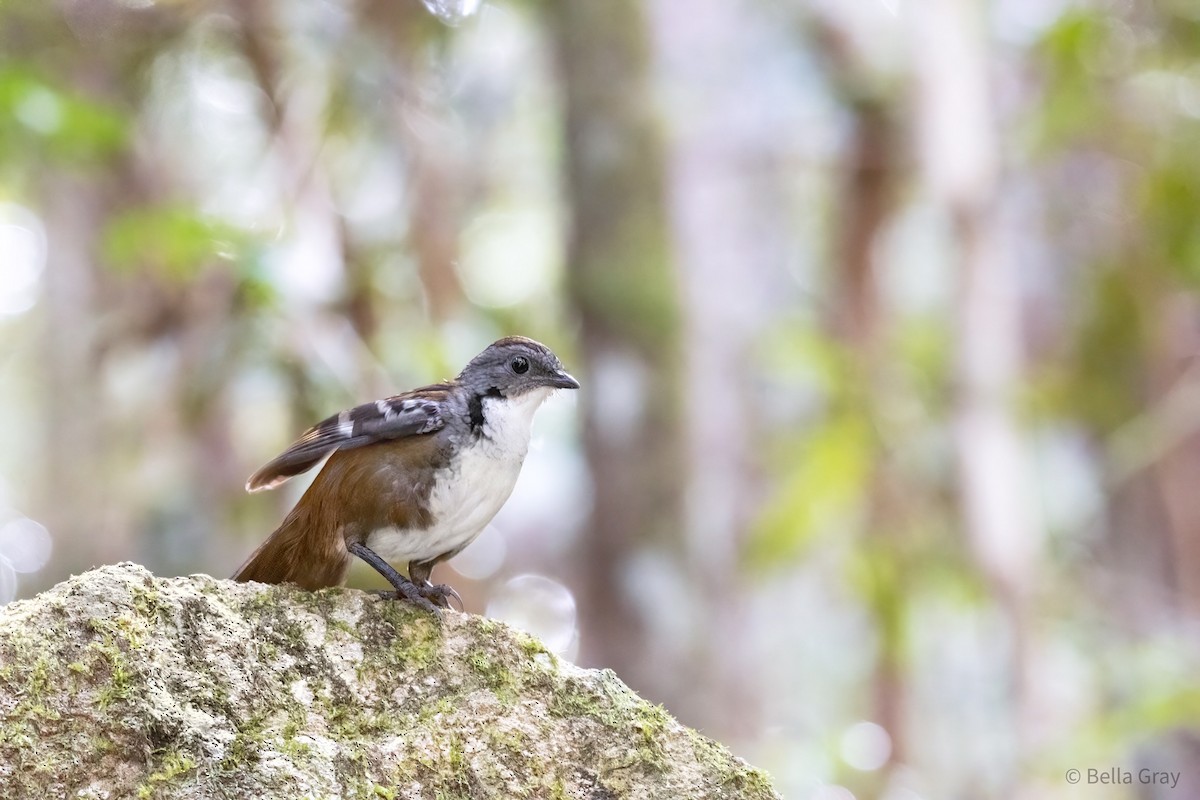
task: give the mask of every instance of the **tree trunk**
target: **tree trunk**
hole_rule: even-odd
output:
[[[583,661],[610,666],[651,695],[661,697],[676,680],[651,656],[643,607],[654,604],[659,583],[634,565],[643,547],[658,548],[668,556],[654,563],[672,568],[682,533],[680,366],[677,290],[668,252],[661,148],[647,95],[648,58],[641,4],[632,0],[587,1],[549,5],[565,104],[565,164],[571,210],[567,260],[570,301],[580,325],[584,371],[590,380],[583,395],[584,442],[594,488],[594,506],[587,529],[577,588],[580,597]]]
[[[744,622],[749,606],[737,568],[762,481],[758,441],[753,348],[769,314],[772,281],[784,272],[785,233],[789,224],[784,203],[774,201],[786,179],[775,162],[778,144],[764,126],[747,124],[747,120],[767,114],[765,97],[747,101],[757,81],[749,51],[755,44],[744,23],[742,3],[723,0],[694,0],[689,14],[680,16],[675,0],[657,0],[650,4],[654,42],[665,92],[677,99],[667,120],[669,203],[674,248],[678,255],[683,310],[687,488],[685,568],[691,588],[689,603],[701,621],[688,648],[689,678],[692,708],[678,707],[695,725],[747,740],[762,728],[763,687],[745,667],[758,638]],[[714,424],[713,409],[721,409],[719,424]]]
[[[922,6],[914,16],[914,44],[924,164],[935,195],[951,223],[959,261],[955,431],[961,497],[968,538],[980,569],[991,586],[995,602],[1006,619],[1011,646],[1010,669],[1017,746],[1028,745],[1029,724],[1036,708],[1029,673],[1032,664],[1031,597],[1040,560],[1040,534],[1025,479],[1027,468],[1023,437],[1012,404],[1022,380],[1021,311],[1016,269],[1004,247],[998,210],[1000,157],[992,113],[982,12],[969,0],[942,0]]]
[[[109,525],[108,470],[96,471],[102,463],[104,420],[90,406],[99,394],[92,346],[95,333],[95,284],[91,243],[97,240],[103,222],[104,190],[93,183],[52,170],[42,177],[47,231],[58,234],[49,240],[45,276],[43,350],[44,375],[40,390],[44,404],[41,419],[45,429],[45,474],[41,477],[37,505],[42,520],[54,538],[61,572],[76,571],[128,554],[131,542]]]

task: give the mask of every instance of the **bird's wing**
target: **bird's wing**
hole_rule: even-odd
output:
[[[357,406],[330,417],[314,426],[286,450],[254,473],[246,483],[247,491],[254,492],[273,488],[294,476],[305,472],[335,450],[355,448],[378,442],[431,433],[445,426],[444,405],[448,387],[437,385]]]

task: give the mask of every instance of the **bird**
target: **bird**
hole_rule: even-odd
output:
[[[384,593],[437,614],[459,595],[450,587],[429,582],[433,566],[459,553],[478,536],[511,495],[529,447],[533,416],[554,391],[581,387],[547,346],[519,335],[496,340],[469,362],[455,378],[341,411],[311,427],[296,442],[251,475],[245,486],[249,493],[271,489],[329,458],[287,517],[232,576],[236,582],[293,583],[309,591],[343,584],[355,556],[387,578],[394,591]],[[392,565],[407,562],[407,578]]]

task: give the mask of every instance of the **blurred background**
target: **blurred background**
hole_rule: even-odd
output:
[[[586,666],[610,666],[635,689],[770,772],[787,798],[1200,797],[1200,50],[1200,6],[1187,0],[572,0],[62,0],[0,6],[0,603],[28,596],[94,565],[134,559],[161,575],[231,573],[300,496],[306,480],[248,497],[243,480],[312,423],[347,406],[450,376],[495,337],[522,332],[552,346],[585,387],[546,404],[515,497],[475,545],[434,574],[461,590],[469,610],[513,621]],[[1131,785],[1088,784],[1087,769],[1131,771]],[[1183,772],[1174,788],[1142,783],[1138,770]],[[357,570],[354,586],[383,585],[369,570]]]

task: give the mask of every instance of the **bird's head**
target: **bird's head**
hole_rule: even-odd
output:
[[[558,358],[548,347],[531,339],[518,336],[510,336],[494,342],[467,364],[457,378],[460,382],[482,394],[498,394],[503,397],[515,397],[534,390],[579,389],[580,383],[567,372]]]

